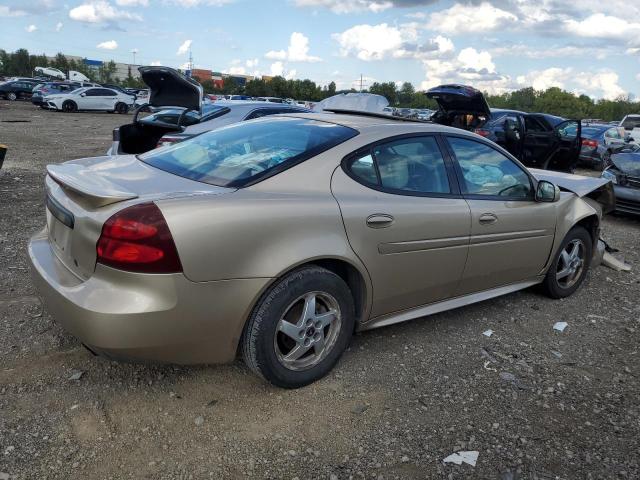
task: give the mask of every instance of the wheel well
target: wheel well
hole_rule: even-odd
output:
[[[592,215],[582,219],[575,224],[581,226],[587,230],[591,236],[593,243],[594,249],[597,243],[599,234],[599,221],[597,215]]]
[[[366,293],[366,285],[362,274],[352,265],[345,261],[334,259],[318,259],[305,265],[316,265],[326,269],[334,273],[343,279],[350,289],[352,293],[354,301],[356,317],[356,326],[362,320],[362,316],[365,309]]]

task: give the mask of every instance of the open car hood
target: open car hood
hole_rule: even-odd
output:
[[[203,89],[201,85],[194,80],[187,77],[172,68],[160,66],[145,66],[138,69],[144,82],[150,89],[148,104],[155,107],[183,107],[192,110],[200,111],[203,99]]]
[[[490,109],[482,92],[472,87],[463,85],[451,84],[438,86],[430,89],[426,92],[426,97],[436,100],[441,110],[448,114],[453,113],[482,115],[488,118],[490,114]]]
[[[635,177],[640,177],[640,152],[635,153],[621,153],[615,154],[611,156],[611,161],[615,167],[617,169],[624,174],[629,175]]]

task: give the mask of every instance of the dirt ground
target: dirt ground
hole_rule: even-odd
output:
[[[0,174],[0,479],[149,479],[270,478],[278,479],[417,478],[563,479],[640,478],[640,252],[640,221],[631,217],[611,216],[604,221],[604,237],[634,269],[625,274],[601,267],[592,271],[582,288],[571,298],[554,302],[532,289],[430,317],[357,335],[335,371],[317,384],[295,391],[283,391],[257,380],[240,361],[231,365],[190,367],[121,364],[93,356],[55,323],[41,304],[29,276],[26,248],[28,238],[44,224],[43,181],[45,164],[103,154],[109,146],[111,129],[129,119],[120,115],[84,113],[66,114],[40,110],[25,102],[0,102],[0,142],[9,145],[8,157]],[[441,460],[457,450],[478,450],[477,466],[444,464]],[[562,334],[552,329],[557,320],[570,324]],[[496,332],[490,338],[481,334],[489,328]]]

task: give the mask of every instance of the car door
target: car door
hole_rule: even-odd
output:
[[[332,178],[332,191],[339,204],[350,245],[365,265],[371,276],[373,287],[372,317],[431,303],[451,297],[457,289],[465,264],[468,246],[470,215],[469,207],[460,194],[450,160],[442,154],[437,135],[400,137],[363,148],[344,159]]]
[[[582,144],[581,133],[581,120],[567,120],[556,125],[553,130],[553,136],[555,141],[553,150],[543,164],[542,168],[567,172],[572,173],[577,165]]]
[[[116,92],[111,89],[101,88],[103,89],[99,89],[100,93],[101,105],[101,109],[106,110],[114,110],[115,105],[118,101],[118,97]]]
[[[463,295],[490,289],[536,278],[541,273],[550,255],[556,227],[556,203],[534,202],[534,181],[522,166],[491,144],[470,138],[448,135],[447,139],[455,164],[462,193],[471,210],[471,225],[468,257],[457,295]]]
[[[78,95],[75,95],[74,101],[78,104],[78,108],[82,110],[92,110],[96,109],[99,102],[97,98],[97,93],[95,88],[89,88],[82,92]]]
[[[524,138],[522,144],[522,151],[521,156],[517,158],[527,166],[538,168],[545,168],[545,162],[556,148],[556,138],[553,133],[553,131],[546,127],[544,123],[531,115],[523,115],[524,129]]]

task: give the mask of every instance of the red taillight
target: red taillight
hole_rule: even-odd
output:
[[[477,129],[476,128],[475,133],[484,137],[489,137],[491,134],[492,133],[488,130],[482,129]]]
[[[106,221],[97,244],[97,262],[118,269],[142,273],[175,273],[183,271],[174,241],[162,213],[154,203],[145,203],[129,207],[115,214]]]
[[[596,148],[598,147],[598,143],[596,140],[588,139],[582,139],[582,145],[594,148]]]
[[[179,141],[181,139],[179,139],[175,137],[161,137],[157,143],[156,148],[162,147],[168,145],[170,145]]]

